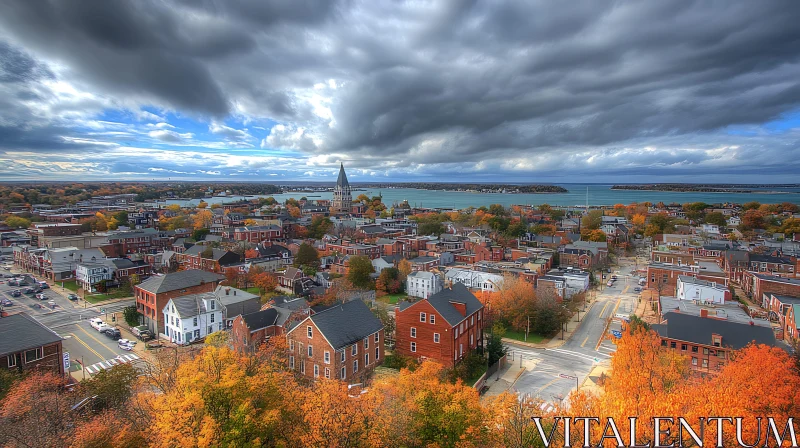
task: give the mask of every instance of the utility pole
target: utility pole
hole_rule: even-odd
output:
[[[525,337],[525,342],[527,342],[527,338],[529,333],[530,325],[530,316],[528,316],[527,319],[527,325]]]

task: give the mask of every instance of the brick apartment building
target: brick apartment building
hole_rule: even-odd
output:
[[[676,296],[678,279],[681,276],[693,277],[702,280],[715,283],[719,285],[727,286],[728,280],[725,272],[714,263],[708,262],[702,262],[697,265],[673,265],[661,263],[652,263],[647,266],[647,271],[646,275],[647,283],[647,288],[655,292],[660,290],[660,296]]]
[[[134,294],[136,301],[137,310],[143,317],[143,323],[153,332],[158,328],[158,334],[162,334],[164,330],[164,324],[161,320],[162,312],[167,303],[170,299],[182,296],[207,292],[213,292],[221,281],[226,278],[222,275],[201,270],[191,269],[158,276],[154,276],[139,284],[134,286]]]
[[[398,304],[395,311],[396,321],[396,349],[397,353],[417,359],[431,359],[447,367],[452,367],[472,351],[483,344],[483,305],[462,283],[454,283],[452,287],[441,291],[427,298],[413,303],[404,301]]]
[[[665,322],[651,326],[660,335],[662,346],[680,353],[691,358],[691,368],[700,373],[716,374],[730,360],[732,352],[743,348],[752,342],[774,346],[776,342],[772,328],[739,323],[708,317],[707,310],[701,310],[701,316],[696,316],[673,312],[669,312],[664,315]]]
[[[241,257],[236,253],[226,250],[198,244],[191,247],[181,254],[177,255],[179,262],[187,269],[201,269],[211,272],[222,273],[227,266],[233,265],[241,262]]]
[[[264,226],[248,226],[235,228],[232,232],[223,232],[223,237],[230,237],[237,241],[244,241],[254,243],[259,243],[265,241],[270,241],[281,238],[283,234],[282,227],[275,225],[266,225]]]
[[[781,277],[757,273],[755,272],[747,271],[742,274],[741,286],[747,295],[756,300],[760,300],[764,295],[769,293],[786,296],[800,297],[800,279]]]
[[[352,384],[362,382],[364,377],[384,360],[384,328],[381,322],[361,300],[352,300],[343,304],[336,305],[308,317],[299,323],[287,333],[289,349],[289,367],[312,379],[321,378],[338,379]]]

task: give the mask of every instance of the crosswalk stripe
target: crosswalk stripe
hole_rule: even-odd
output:
[[[121,355],[115,358],[110,359],[102,361],[86,367],[86,371],[91,374],[97,373],[101,370],[106,370],[111,368],[117,365],[124,364],[140,359],[137,355],[133,354],[127,354],[125,355]]]

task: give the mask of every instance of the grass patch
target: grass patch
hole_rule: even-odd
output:
[[[406,293],[401,293],[399,294],[391,294],[382,296],[377,299],[379,301],[390,304],[397,304],[400,300],[404,300],[408,297]]]
[[[259,296],[261,295],[260,289],[257,287],[251,287],[243,289],[246,292]]]
[[[88,302],[94,304],[107,300],[112,299],[131,297],[131,293],[125,290],[121,290],[117,289],[107,293],[88,294],[83,298]]]
[[[525,342],[532,343],[539,343],[543,341],[546,337],[539,334],[531,332],[528,335],[527,341],[525,341],[525,332],[521,332],[515,331],[509,329],[505,331],[504,337],[507,338]]]
[[[486,373],[488,369],[488,365],[482,364],[479,369],[475,370],[470,378],[465,381],[465,384],[471,387]]]
[[[74,280],[70,280],[72,281],[67,281],[63,282],[63,287],[73,292],[77,292],[79,288],[78,283]],[[56,282],[57,285],[62,285],[62,283],[60,282]]]

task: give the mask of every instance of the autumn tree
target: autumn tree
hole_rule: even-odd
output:
[[[262,272],[257,275],[253,278],[253,283],[260,291],[262,295],[267,293],[272,292],[276,289],[277,285],[277,281],[274,276],[266,272]]]
[[[320,263],[318,251],[310,244],[304,242],[299,246],[298,251],[295,257],[294,262],[294,266],[307,266],[311,267],[315,269],[319,268]]]
[[[404,258],[399,261],[397,266],[399,273],[399,279],[401,282],[405,282],[408,275],[412,272],[412,268],[410,262]]]
[[[192,220],[194,229],[205,229],[210,228],[213,223],[213,214],[210,210],[202,209],[192,215]]]
[[[123,407],[133,394],[135,382],[138,376],[136,368],[130,364],[120,364],[110,369],[102,370],[94,375],[89,379],[82,382],[81,387],[84,392],[85,396],[97,396],[93,404],[96,409],[107,409]]]
[[[349,266],[347,278],[354,286],[358,288],[369,289],[372,284],[371,275],[374,271],[374,269],[370,259],[365,256],[351,256],[349,259]]]
[[[705,215],[704,219],[705,223],[719,226],[720,228],[724,228],[727,224],[725,216],[720,212],[710,212]]]
[[[598,242],[607,242],[607,235],[603,231],[599,229],[591,230],[585,230],[585,229],[581,231],[581,240],[585,241]]]
[[[14,229],[21,229],[30,227],[31,221],[28,219],[16,216],[10,216],[5,219],[5,224]]]
[[[224,271],[225,279],[225,283],[230,286],[238,286],[239,274],[238,269],[234,268],[226,268]]]
[[[498,291],[492,294],[490,301],[492,308],[497,316],[498,320],[517,331],[524,331],[527,329],[528,317],[535,315],[536,292],[532,284],[519,277],[510,275],[506,275],[501,283],[497,285]]]
[[[582,218],[581,223],[581,229],[595,230],[601,228],[602,222],[603,210],[591,210]]]
[[[765,215],[762,211],[754,209],[746,211],[742,217],[741,225],[740,226],[740,230],[764,229],[764,223]]]
[[[244,258],[247,259],[259,258],[260,254],[259,253],[256,249],[249,249],[244,252]]]
[[[197,207],[199,209],[205,209],[208,207],[208,203],[204,201],[201,200],[198,204]]]
[[[392,294],[396,294],[402,292],[404,284],[400,280],[400,273],[398,269],[393,267],[385,268],[381,271],[377,280],[376,281],[376,287],[379,295]]]
[[[64,393],[64,378],[52,373],[41,373],[33,372],[14,384],[0,405],[0,445],[5,446],[36,447],[50,447],[59,448],[68,445],[74,425],[74,415],[70,409],[77,396]]]

